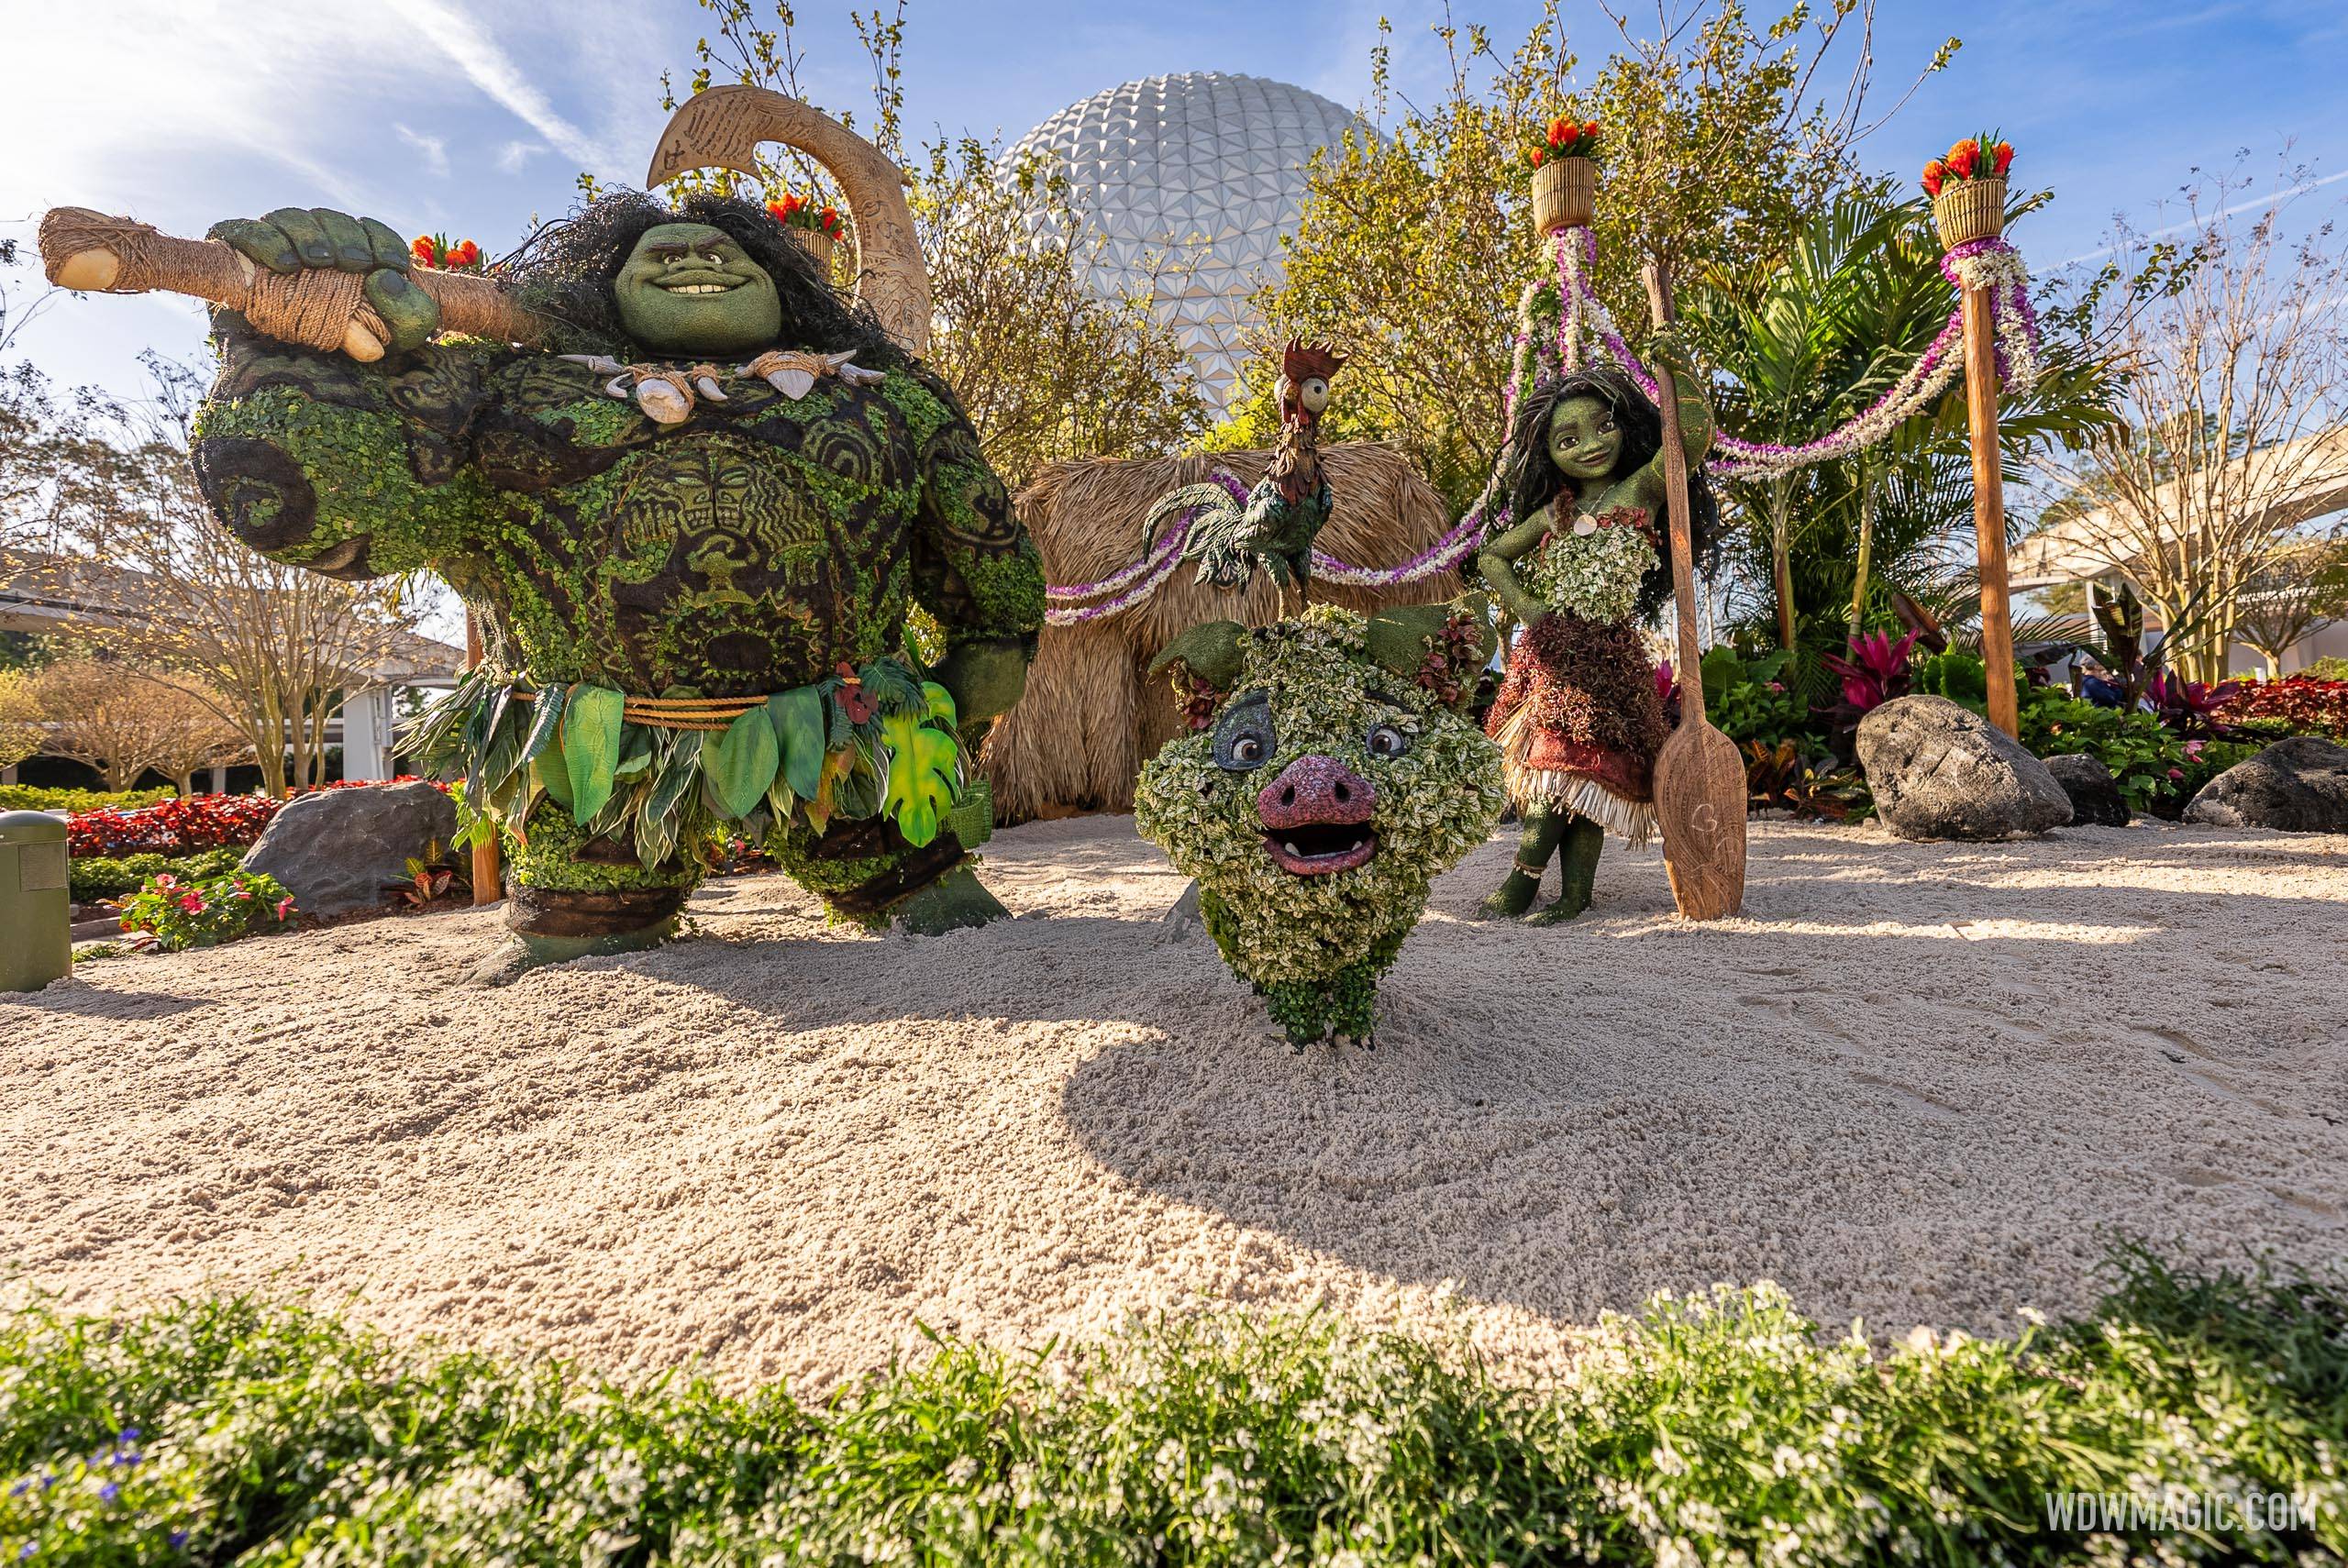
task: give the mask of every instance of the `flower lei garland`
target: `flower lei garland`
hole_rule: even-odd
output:
[[[1948,389],[1964,369],[1962,301],[1918,362],[1873,404],[1834,431],[1798,446],[1752,442],[1723,435],[1716,436],[1710,471],[1727,480],[1774,477],[1844,457],[1886,439],[1899,425],[1924,411]],[[1979,286],[1989,294],[2000,375],[2018,391],[2026,391],[2043,372],[2041,333],[2028,296],[2029,275],[2017,249],[1994,236],[1957,247],[1941,260],[1942,274],[1960,291]],[[1575,329],[1620,363],[1651,399],[1660,394],[1655,377],[1636,358],[1588,280],[1584,265],[1595,257],[1595,237],[1586,229],[1560,233],[1556,247],[1561,295],[1578,300],[1575,311],[1560,313],[1587,324]]]
[[[1964,370],[1962,291],[1978,286],[1989,296],[1999,376],[2015,391],[2027,391],[2043,371],[2041,329],[2029,298],[2029,274],[2017,249],[1994,236],[1959,246],[1942,258],[1941,271],[1960,294],[1960,303],[1918,362],[1873,404],[1838,428],[1804,444],[1780,445],[1717,435],[1708,469],[1722,479],[1747,480],[1779,476],[1850,455],[1887,439],[1898,426],[1936,403]],[[1378,588],[1401,586],[1459,568],[1489,536],[1509,526],[1512,512],[1499,498],[1512,455],[1514,414],[1529,380],[1578,370],[1589,351],[1601,350],[1625,370],[1651,400],[1660,397],[1656,379],[1634,353],[1588,277],[1597,247],[1594,232],[1581,228],[1560,230],[1554,240],[1560,310],[1553,353],[1535,348],[1537,282],[1528,282],[1520,295],[1508,381],[1503,391],[1503,429],[1509,432],[1480,492],[1456,526],[1423,551],[1393,569],[1364,568],[1313,551],[1313,575],[1341,585]],[[1179,519],[1149,556],[1095,583],[1047,585],[1046,622],[1058,626],[1082,624],[1120,613],[1150,595],[1171,575],[1193,517]],[[1210,477],[1244,502],[1246,490],[1235,477],[1218,468]]]

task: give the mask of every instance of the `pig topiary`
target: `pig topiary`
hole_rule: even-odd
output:
[[[1371,1043],[1377,983],[1423,912],[1432,878],[1488,838],[1505,804],[1499,750],[1461,711],[1494,644],[1480,603],[1391,609],[1370,619],[1329,604],[1254,632],[1230,622],[1208,623],[1178,637],[1151,667],[1171,671],[1188,701],[1192,734],[1169,742],[1142,771],[1135,799],[1137,827],[1200,885],[1202,914],[1225,962],[1265,998],[1271,1016],[1296,1046],[1335,1035]]]

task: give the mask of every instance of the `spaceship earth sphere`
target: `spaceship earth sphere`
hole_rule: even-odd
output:
[[[1106,295],[1149,282],[1153,256],[1173,259],[1182,275],[1159,279],[1157,310],[1180,335],[1216,411],[1231,403],[1245,375],[1243,336],[1258,323],[1248,296],[1282,275],[1281,237],[1294,233],[1306,187],[1305,165],[1316,149],[1337,147],[1348,127],[1368,128],[1356,115],[1326,98],[1287,83],[1246,74],[1181,72],[1126,83],[1071,105],[1039,125],[1010,151],[1009,161],[1034,154],[1068,179],[1071,204],[1095,226],[1102,242],[1092,268],[1092,285]],[[1036,233],[1049,232],[1051,220],[1040,213],[1029,220]]]

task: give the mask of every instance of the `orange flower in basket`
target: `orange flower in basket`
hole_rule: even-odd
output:
[[[1959,143],[1952,149],[1946,160],[1947,171],[1961,179],[1970,179],[1975,175],[1978,164],[1979,148],[1976,142]]]
[[[1535,169],[1541,168],[1545,159],[1546,149],[1536,147],[1531,150],[1529,156],[1531,166]]]
[[[417,263],[428,267],[433,264],[435,250],[430,236],[418,236],[413,241],[411,247],[412,255]]]
[[[1552,121],[1548,128],[1548,143],[1554,148],[1564,148],[1571,145],[1579,134],[1578,127],[1568,119],[1560,117]]]
[[[1994,172],[2001,177],[2007,173],[2015,152],[2010,142],[1999,141],[1993,149]]]
[[[1600,136],[1600,127],[1598,121],[1592,120],[1585,123],[1581,129],[1581,138],[1586,141],[1595,139]]]
[[[1921,183],[1929,195],[1936,197],[1941,193],[1947,171],[1942,160],[1935,160],[1928,163],[1922,171]]]
[[[819,215],[825,231],[836,237],[842,222],[836,208],[830,204],[826,204],[820,211]]]

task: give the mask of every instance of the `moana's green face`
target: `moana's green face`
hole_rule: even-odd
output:
[[[736,241],[714,226],[676,222],[654,226],[639,239],[613,283],[618,313],[630,337],[648,350],[670,355],[737,353],[771,346],[781,332],[781,304],[773,281]]]
[[[1548,428],[1548,452],[1552,460],[1565,475],[1573,480],[1595,480],[1611,475],[1622,450],[1623,436],[1612,409],[1600,399],[1587,395],[1567,398],[1556,408]]]

